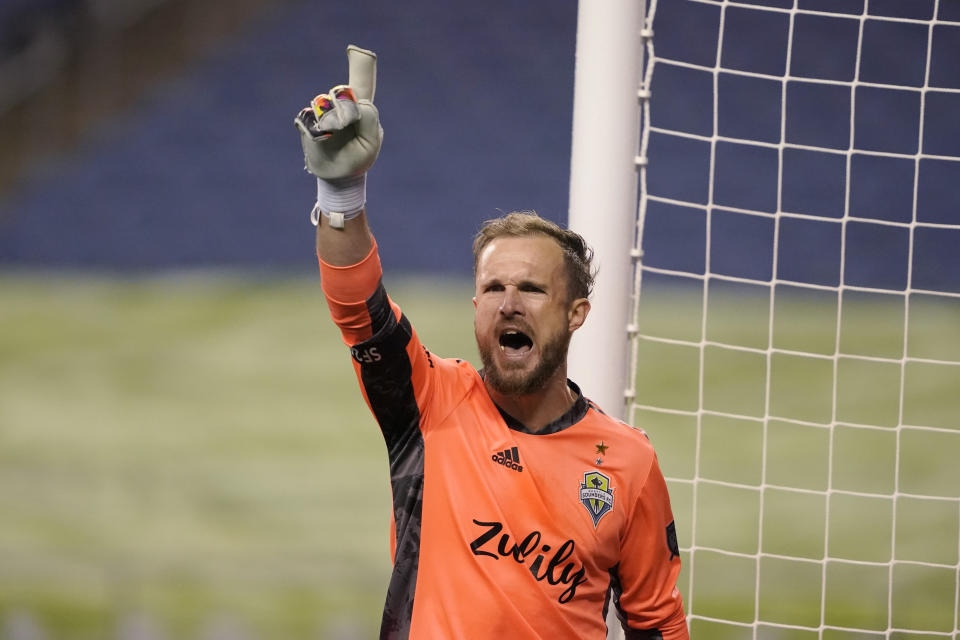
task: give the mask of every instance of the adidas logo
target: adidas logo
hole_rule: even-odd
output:
[[[493,454],[491,458],[493,461],[507,468],[515,471],[522,472],[523,468],[520,462],[519,452],[517,447],[513,447]]]

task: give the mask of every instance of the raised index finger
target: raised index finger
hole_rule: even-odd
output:
[[[348,45],[347,50],[349,73],[349,84],[353,90],[358,100],[366,100],[373,101],[376,87],[376,53],[353,45]]]

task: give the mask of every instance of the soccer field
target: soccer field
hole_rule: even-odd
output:
[[[255,638],[375,637],[388,570],[389,491],[384,446],[358,392],[347,352],[328,317],[316,278],[261,277],[238,274],[116,280],[35,275],[0,277],[0,626],[27,614],[54,639],[116,638],[118,629],[150,620],[170,638],[199,638],[218,626],[239,625]],[[909,364],[903,419],[940,430],[897,433],[891,367],[839,361],[837,391],[824,382],[823,360],[775,356],[768,391],[758,353],[707,345],[701,384],[699,350],[684,343],[700,340],[700,297],[683,291],[650,291],[642,317],[644,332],[668,340],[642,342],[637,401],[661,408],[640,410],[638,420],[651,436],[670,481],[681,547],[695,546],[695,591],[689,595],[690,553],[680,586],[698,615],[750,623],[754,617],[800,627],[832,625],[871,630],[892,623],[949,634],[955,629],[960,477],[956,370]],[[470,282],[396,278],[386,284],[433,352],[475,360]],[[782,348],[834,353],[837,309],[816,299],[782,296],[775,335]],[[769,323],[765,299],[720,298],[708,321],[708,340],[763,350]],[[870,320],[841,335],[844,351],[895,354],[903,339],[902,310],[866,303],[848,307],[847,321]],[[910,352],[917,356],[960,360],[960,321],[956,310],[929,302],[911,325]],[[696,638],[749,638],[751,630],[697,620]],[[837,421],[889,426],[882,429],[805,427],[797,423],[829,421],[835,405]],[[816,639],[814,631],[761,628],[761,638]],[[892,552],[916,564],[895,565],[897,587],[887,595]],[[827,632],[824,639],[882,638],[880,634]],[[896,500],[897,528],[891,526],[893,488],[910,495]],[[839,565],[821,562],[829,545],[829,555],[856,561]],[[772,419],[764,432],[758,419],[768,403]],[[705,412],[699,430],[691,414],[702,401]]]

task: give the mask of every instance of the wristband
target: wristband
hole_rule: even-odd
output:
[[[364,210],[366,199],[366,173],[358,176],[326,180],[317,178],[317,200],[310,214],[311,223],[316,227],[319,223],[319,218],[321,214],[329,220],[331,227],[340,229],[344,227],[345,221],[355,218]]]

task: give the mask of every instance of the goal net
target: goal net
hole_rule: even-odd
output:
[[[669,481],[684,565],[680,581],[693,637],[715,640],[750,638],[791,639],[957,638],[960,591],[960,57],[960,2],[949,0],[761,0],[739,2],[648,0],[644,26],[637,228],[627,418],[650,433]]]

